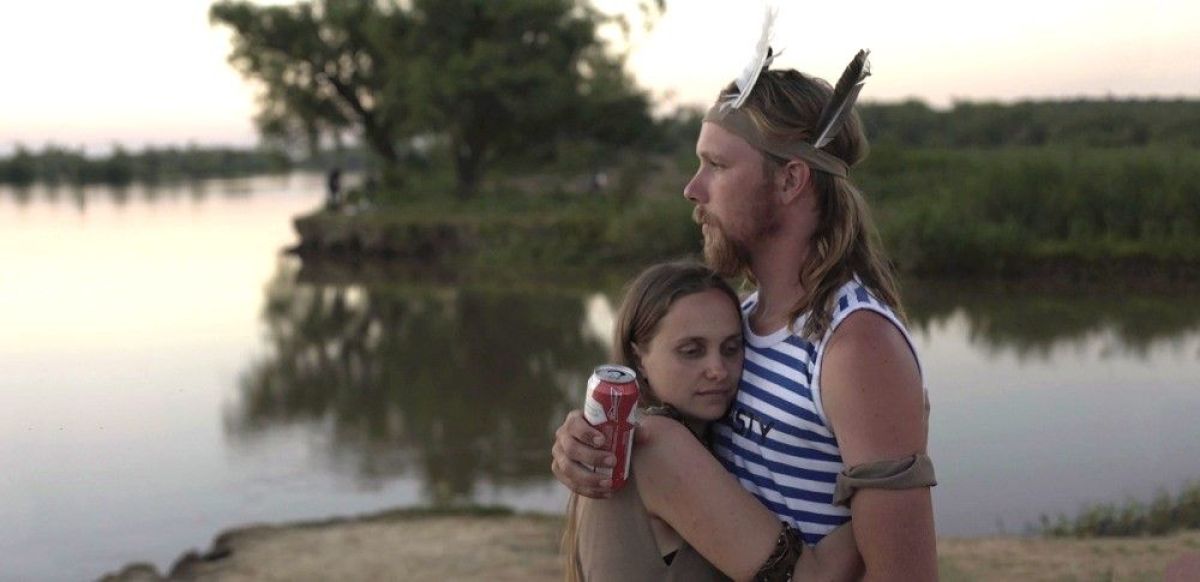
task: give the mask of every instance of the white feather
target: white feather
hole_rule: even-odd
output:
[[[778,11],[777,7],[764,4],[764,10],[761,34],[751,58],[735,81],[738,91],[736,95],[729,96],[725,104],[728,108],[737,109],[745,102],[752,90],[763,68],[767,68],[776,55],[771,53],[770,46],[773,34],[774,22]]]

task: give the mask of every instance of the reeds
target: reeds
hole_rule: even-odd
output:
[[[1200,482],[1188,483],[1174,498],[1164,489],[1149,504],[1131,499],[1122,504],[1103,503],[1087,506],[1073,519],[1061,514],[1054,520],[1045,514],[1041,515],[1039,532],[1046,537],[1075,537],[1080,538],[1155,535],[1163,535],[1182,530],[1200,530]]]

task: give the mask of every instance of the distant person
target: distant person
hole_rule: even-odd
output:
[[[334,167],[328,172],[327,179],[327,196],[325,205],[327,210],[335,211],[341,208],[344,201],[341,189],[341,171],[339,167]]]
[[[786,525],[800,531],[806,544],[816,544],[842,524],[850,523],[869,578],[931,580],[937,577],[936,540],[930,487],[935,483],[932,464],[926,453],[928,430],[922,373],[907,329],[892,269],[880,246],[866,201],[850,179],[851,168],[867,155],[867,143],[853,103],[869,71],[866,50],[858,54],[835,87],[794,70],[769,70],[771,55],[763,41],[763,53],[736,82],[726,86],[705,116],[696,146],[700,167],[683,191],[703,232],[705,260],[721,276],[745,276],[757,289],[743,302],[745,367],[734,404],[714,427],[714,449],[727,469]],[[609,496],[611,483],[588,466],[611,466],[612,456],[592,446],[604,438],[573,410],[557,432],[551,469],[574,492],[594,499]],[[741,520],[742,512],[727,507],[728,496],[705,456],[682,451],[675,456],[672,499],[692,510],[691,519],[715,528],[711,515]],[[651,419],[639,431],[650,441],[680,431]]]
[[[742,325],[737,295],[721,277],[700,263],[682,262],[652,265],[629,284],[615,322],[612,350],[612,360],[636,371],[639,385],[639,406],[678,422],[660,419],[677,427],[676,439],[665,433],[645,446],[634,446],[630,479],[610,500],[595,500],[571,494],[563,543],[569,581],[692,581],[745,579],[765,573],[788,577],[796,570],[796,580],[847,579],[858,572],[860,562],[848,527],[821,544],[819,561],[815,550],[800,555],[801,543],[786,527],[781,535],[779,519],[740,485],[710,454],[710,424],[724,415],[734,397],[743,366]],[[669,477],[684,469],[676,464],[679,458],[709,458],[707,477],[712,491],[721,498],[720,512],[710,512],[711,528],[691,516],[708,511],[708,506],[688,507],[689,497],[676,497]],[[725,518],[732,510],[736,518]]]
[[[602,193],[607,187],[609,182],[607,173],[603,170],[597,170],[592,173],[589,185],[590,191],[594,194]]]

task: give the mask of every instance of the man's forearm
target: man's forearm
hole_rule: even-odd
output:
[[[793,571],[793,579],[797,582],[842,582],[861,579],[863,575],[863,563],[860,555],[855,546],[851,524],[845,524],[827,535],[818,545],[805,548]]]

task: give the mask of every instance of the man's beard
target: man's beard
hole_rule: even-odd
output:
[[[703,252],[705,261],[709,267],[718,274],[724,277],[734,277],[743,274],[749,267],[750,263],[748,250],[744,244],[730,237],[715,218],[702,212],[700,208],[696,207],[693,213],[693,220],[702,226],[704,241]]]
[[[736,277],[747,273],[751,266],[751,254],[747,242],[756,242],[772,235],[779,230],[779,220],[769,202],[769,192],[764,188],[750,194],[755,197],[750,210],[750,232],[748,237],[741,239],[731,236],[718,219],[702,211],[700,207],[694,207],[693,220],[702,226],[704,234],[704,258],[709,267],[723,277]]]

